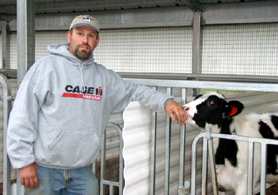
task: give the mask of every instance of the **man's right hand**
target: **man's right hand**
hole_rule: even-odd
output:
[[[21,184],[27,187],[33,188],[38,186],[39,180],[38,182],[37,172],[37,168],[38,166],[34,163],[31,164],[25,167],[19,169],[20,180]]]

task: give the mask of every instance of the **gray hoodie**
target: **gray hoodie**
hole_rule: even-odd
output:
[[[65,169],[76,168],[90,165],[97,158],[100,148],[100,144],[102,136],[111,113],[122,112],[131,101],[140,101],[146,106],[155,111],[164,111],[164,105],[165,101],[173,97],[158,92],[148,87],[125,81],[117,74],[113,71],[107,69],[103,66],[94,62],[93,54],[87,62],[80,61],[68,51],[68,44],[54,44],[47,47],[51,55],[42,58],[35,63],[33,65],[26,74],[20,86],[11,112],[8,126],[7,145],[7,150],[12,164],[14,168],[22,168],[34,162],[41,166]]]

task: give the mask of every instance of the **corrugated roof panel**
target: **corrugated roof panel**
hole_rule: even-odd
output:
[[[104,10],[111,10],[132,9],[147,8],[164,7],[183,6],[187,6],[193,9],[197,6],[201,11],[201,4],[206,4],[227,3],[232,3],[243,2],[239,0],[200,0],[192,1],[166,0],[154,0],[150,1],[146,0],[142,1],[134,1],[120,0],[110,1],[104,0],[100,1],[72,0],[35,0],[35,7],[36,13],[43,13],[47,14],[52,13],[77,12],[82,12]],[[3,14],[12,15],[16,14],[16,0],[0,0],[1,7],[0,12]],[[261,1],[259,0],[244,0],[245,2],[254,1]]]

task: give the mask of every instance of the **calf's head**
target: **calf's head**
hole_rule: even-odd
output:
[[[232,117],[242,112],[242,111],[244,107],[242,103],[238,101],[231,101],[227,102],[222,94],[220,94],[216,92],[212,92],[202,95],[198,95],[193,101],[188,103],[183,106],[186,111],[188,115],[188,119],[187,119],[186,123],[193,125],[197,125],[198,127],[204,129],[206,126],[217,125],[219,128],[222,124],[222,122],[225,117]]]

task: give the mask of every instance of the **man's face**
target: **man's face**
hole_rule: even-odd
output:
[[[91,55],[93,51],[97,46],[99,42],[99,38],[97,35],[97,31],[90,27],[86,26],[81,26],[73,29],[67,33],[67,39],[70,44],[69,47],[69,52],[75,56],[79,59],[84,62],[84,61],[88,60]]]

